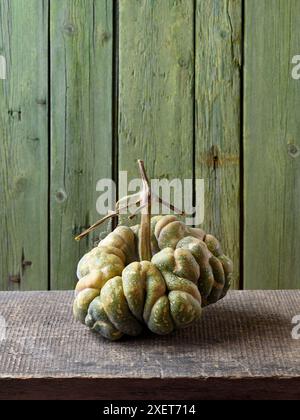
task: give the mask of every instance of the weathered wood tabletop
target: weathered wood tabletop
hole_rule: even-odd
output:
[[[202,319],[198,324],[168,336],[158,337],[146,332],[139,338],[129,338],[113,343],[103,340],[72,319],[72,292],[0,292],[0,319],[6,321],[6,337],[0,341],[0,399],[52,398],[85,399],[93,398],[104,399],[155,399],[300,398],[300,341],[292,337],[292,320],[300,311],[300,291],[233,291],[223,301],[206,309]]]

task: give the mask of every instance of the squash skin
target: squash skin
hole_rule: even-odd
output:
[[[231,260],[224,255],[217,239],[200,229],[188,227],[174,216],[156,216],[151,219],[151,247],[153,256],[151,261],[138,261],[139,226],[129,227],[119,226],[79,261],[77,272],[78,280],[73,310],[75,318],[107,339],[116,340],[125,335],[136,336],[140,334],[145,324],[154,333],[161,335],[168,334],[178,328],[186,327],[200,318],[203,307],[216,302],[225,296],[230,286],[233,268]]]

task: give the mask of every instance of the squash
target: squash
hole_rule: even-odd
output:
[[[225,296],[230,286],[233,268],[231,260],[223,254],[220,244],[216,238],[200,229],[187,226],[174,215],[156,216],[151,218],[151,192],[142,161],[139,161],[144,187],[140,195],[139,204],[145,210],[141,217],[141,224],[133,227],[119,226],[79,261],[77,271],[78,281],[75,291],[76,295],[73,308],[75,318],[107,339],[116,340],[124,335],[135,336],[141,333],[145,324],[154,333],[160,335],[168,334],[178,328],[186,327],[199,319],[204,307],[217,301]],[[96,227],[100,222],[96,224],[80,235],[79,239]],[[109,216],[118,214],[117,210]]]

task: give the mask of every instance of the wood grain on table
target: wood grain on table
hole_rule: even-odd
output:
[[[0,315],[7,321],[7,338],[0,342],[0,398],[31,398],[48,398],[147,399],[260,398],[300,398],[300,340],[292,339],[293,317],[300,313],[300,291],[254,291],[244,292],[232,291],[222,302],[205,309],[202,320],[189,328],[178,331],[171,335],[159,337],[147,332],[137,338],[128,338],[112,343],[101,338],[73,320],[72,313],[73,292],[0,292]]]

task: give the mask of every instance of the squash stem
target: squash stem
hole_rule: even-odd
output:
[[[123,210],[128,210],[134,206],[138,206],[133,211],[133,212],[129,219],[133,219],[138,213],[141,213],[140,239],[139,244],[139,257],[141,261],[150,261],[152,257],[151,246],[151,208],[152,200],[157,201],[178,214],[185,215],[185,213],[171,204],[165,201],[156,194],[151,192],[150,182],[147,176],[143,161],[138,159],[139,168],[143,185],[141,192],[133,195],[122,198],[116,203],[115,210],[110,212],[104,217],[85,230],[79,235],[75,237],[75,240],[79,241],[93,231],[108,219],[119,216]],[[130,197],[130,203],[127,202]]]
[[[142,206],[139,240],[139,257],[140,261],[150,261],[152,257],[151,246],[151,189],[149,180],[147,176],[143,161],[138,159],[139,168],[143,185],[141,193],[141,208]]]

